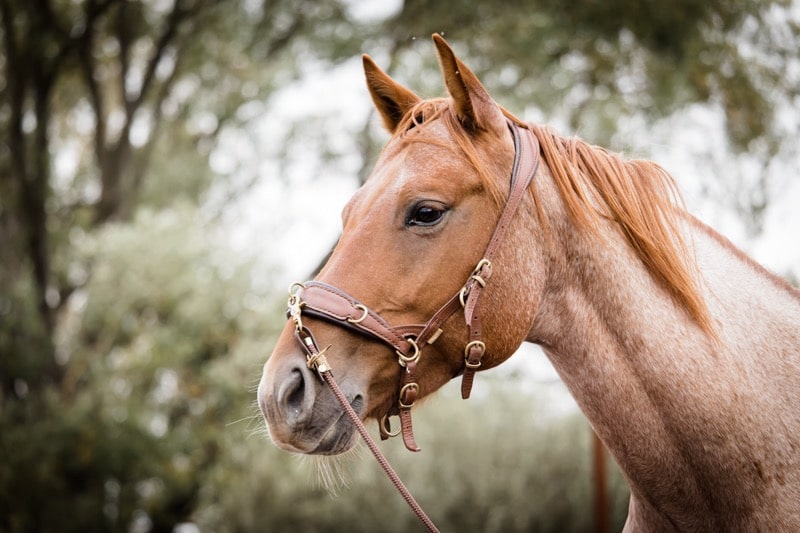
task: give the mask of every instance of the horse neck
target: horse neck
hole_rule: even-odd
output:
[[[558,255],[553,257],[548,288],[540,300],[535,321],[528,340],[541,345],[594,428],[621,467],[635,495],[678,524],[718,526],[725,520],[719,508],[731,509],[743,488],[763,491],[761,486],[732,478],[730,487],[719,481],[719,471],[744,456],[763,471],[779,465],[772,463],[787,452],[769,450],[777,435],[783,435],[795,451],[800,453],[800,418],[795,407],[800,400],[800,299],[797,292],[780,284],[709,229],[687,216],[684,231],[696,255],[705,298],[720,338],[712,340],[656,281],[609,220],[601,240],[562,223],[557,242]],[[736,454],[707,444],[721,435],[736,439]]]
[[[586,397],[585,407],[592,411],[592,399],[602,394],[602,389],[623,378],[615,374],[639,368],[654,370],[662,365],[662,361],[673,360],[678,352],[711,354],[716,350],[713,343],[647,270],[612,222],[606,221],[598,235],[592,235],[563,223],[552,248],[560,251],[551,261],[550,279],[537,311],[537,317],[528,339],[542,345],[579,402]],[[584,373],[590,367],[604,375],[589,375]]]
[[[539,343],[553,354],[573,354],[605,350],[626,357],[633,366],[648,364],[648,356],[674,358],[677,353],[689,352],[716,360],[735,356],[741,365],[744,352],[762,365],[772,358],[788,353],[800,359],[800,292],[756,263],[717,233],[690,216],[685,215],[685,237],[694,253],[703,296],[716,327],[717,339],[709,337],[695,321],[653,277],[610,221],[598,237],[565,225],[554,247],[559,250],[559,257],[551,261],[550,281],[537,310],[537,318],[528,340]]]

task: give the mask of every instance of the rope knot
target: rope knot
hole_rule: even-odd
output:
[[[323,349],[313,354],[307,355],[307,367],[312,370],[316,370],[320,374],[331,370],[325,356],[326,351],[332,346],[330,344]]]

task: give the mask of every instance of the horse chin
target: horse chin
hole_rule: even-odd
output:
[[[314,449],[306,453],[313,455],[326,455],[324,456],[338,455],[346,452],[353,448],[358,441],[358,434],[352,422],[347,421],[346,427],[339,427],[343,424],[337,424],[332,428],[336,431],[327,433]]]
[[[347,452],[355,446],[358,440],[358,433],[350,420],[341,419],[336,423],[332,424],[322,436],[316,439],[306,435],[299,435],[287,441],[271,435],[271,439],[276,446],[286,451],[299,454],[328,456],[341,454]]]
[[[271,439],[275,445],[286,451],[299,454],[329,456],[342,454],[352,449],[358,441],[359,434],[353,421],[339,408],[339,417],[326,415],[314,416],[314,420],[310,423],[291,432],[279,435],[272,431],[271,424],[267,424]],[[357,396],[350,404],[358,414],[363,410],[363,401],[361,396]],[[329,409],[320,409],[321,412],[329,412]]]

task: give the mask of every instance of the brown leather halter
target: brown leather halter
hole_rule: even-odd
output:
[[[398,356],[398,363],[403,369],[397,403],[382,419],[379,425],[382,439],[402,433],[405,446],[412,451],[420,450],[414,440],[410,412],[420,390],[416,378],[417,364],[426,345],[433,344],[442,332],[442,325],[462,307],[469,334],[469,341],[464,349],[465,356],[461,391],[463,399],[469,398],[475,372],[481,365],[481,360],[486,348],[482,338],[480,297],[492,274],[494,257],[517,209],[538,168],[539,160],[539,144],[531,131],[509,120],[508,125],[514,139],[515,153],[509,196],[484,254],[459,292],[451,298],[424,324],[392,326],[382,317],[342,290],[321,282],[294,283],[290,288],[288,316],[295,324],[296,336],[306,354],[309,368],[315,368],[321,375],[330,369],[324,359],[326,348],[320,351],[311,332],[303,323],[302,318],[305,314],[366,335],[389,345]],[[392,433],[388,418],[396,414],[400,419],[400,431]]]

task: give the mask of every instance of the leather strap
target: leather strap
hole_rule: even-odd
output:
[[[311,316],[324,319],[335,324],[367,335],[378,339],[404,354],[408,354],[412,347],[406,338],[410,336],[417,337],[423,326],[404,326],[400,328],[393,327],[378,314],[368,308],[353,297],[337,288],[319,281],[311,281],[304,284],[298,295],[304,303],[303,312]]]
[[[403,374],[402,382],[403,384],[400,390],[398,404],[402,438],[407,449],[411,451],[421,451],[414,438],[411,415],[411,410],[419,394],[419,387],[417,383],[416,372],[417,361],[412,361],[406,364],[406,370]]]
[[[530,129],[522,129],[512,124],[510,128],[514,138],[515,156],[508,199],[485,253],[465,287],[467,296],[464,308],[465,320],[469,329],[470,341],[465,351],[465,365],[461,388],[462,398],[467,399],[470,395],[475,372],[480,366],[482,357],[485,352],[485,346],[481,339],[482,333],[480,297],[493,271],[493,260],[522,199],[538,168],[539,160],[539,145]]]

